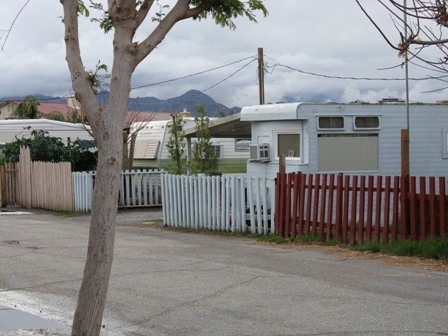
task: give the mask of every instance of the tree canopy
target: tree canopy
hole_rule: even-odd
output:
[[[16,110],[15,109],[15,114],[18,118],[23,119],[36,119],[40,117],[40,115],[38,111],[38,103],[35,97],[31,95],[27,95],[22,102],[20,102]]]

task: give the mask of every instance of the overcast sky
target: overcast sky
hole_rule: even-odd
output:
[[[380,78],[404,78],[404,70],[400,67],[393,67],[403,61],[384,41],[362,13],[353,0],[264,0],[269,12],[268,17],[259,16],[258,23],[250,23],[243,19],[236,20],[237,31],[215,25],[211,20],[182,22],[175,26],[158,48],[139,66],[133,76],[132,87],[144,87],[131,90],[131,96],[151,96],[164,99],[180,95],[191,89],[197,89],[203,91],[217,101],[230,107],[257,104],[259,100],[256,56],[258,46],[263,48],[266,71],[265,78],[265,102],[277,102],[291,96],[298,101],[308,101],[318,96],[325,100],[347,102],[355,100],[375,102],[384,97],[404,98],[404,81],[382,80],[335,79],[306,74],[300,71],[330,76]],[[58,0],[31,0],[20,14],[9,32],[13,21],[26,0],[0,0],[0,98],[38,93],[53,96],[65,96],[72,93],[65,57],[65,49],[63,40],[62,7]],[[94,23],[83,20],[81,27],[81,46],[86,68],[92,70],[99,61],[111,64],[111,33],[104,35]],[[448,98],[447,91],[427,92],[436,89],[443,88],[444,84],[434,80],[410,80],[410,101],[431,102]],[[370,10],[388,30],[393,31],[392,21],[378,6],[375,1],[368,0]],[[150,85],[219,67],[234,62],[235,64],[199,75],[158,85]],[[410,65],[410,77],[422,78],[435,74]],[[150,22],[138,33],[139,40],[153,29]]]

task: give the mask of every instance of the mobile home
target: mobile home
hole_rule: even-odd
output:
[[[448,105],[440,104],[410,104],[408,110],[405,104],[325,103],[286,103],[282,104],[259,105],[244,107],[241,112],[241,121],[249,121],[251,125],[251,136],[250,157],[247,167],[248,175],[274,177],[278,170],[280,154],[285,156],[287,172],[300,171],[306,173],[324,172],[328,173],[343,172],[351,174],[388,175],[401,175],[401,129],[409,129],[409,137],[410,175],[421,176],[442,176],[448,173]]]
[[[89,132],[90,127],[81,123],[76,124],[46,119],[9,119],[7,120],[0,120],[0,145],[14,141],[16,138],[29,137],[33,130],[43,130],[48,132],[49,136],[61,138],[64,143],[72,142],[78,139],[91,141],[93,143],[93,138]]]
[[[148,121],[144,126],[137,134],[135,146],[134,159],[134,167],[151,167],[166,168],[170,160],[168,150],[166,146],[170,136],[169,132],[172,122],[171,120],[163,120],[159,121]],[[249,150],[250,138],[231,137],[230,135],[226,137],[213,137],[211,140],[215,153],[218,158],[218,163],[219,169],[232,172],[244,172],[246,168],[246,163],[249,157]],[[189,144],[193,146],[195,142],[195,121],[193,117],[184,117],[185,123],[183,127]],[[220,118],[210,118],[210,123],[216,122]]]

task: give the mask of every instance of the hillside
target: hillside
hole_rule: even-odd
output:
[[[138,97],[129,99],[128,109],[134,111],[167,112],[180,112],[186,109],[187,111],[191,112],[193,116],[197,105],[203,105],[205,108],[208,116],[215,116],[217,117],[239,112],[240,108],[229,108],[222,104],[217,103],[209,96],[198,90],[191,90],[180,96],[169,98],[165,100],[154,97]],[[53,97],[36,94],[34,95],[38,101],[51,102],[64,102],[67,100],[63,97]],[[24,96],[17,96],[15,97],[5,97],[0,99],[0,101],[8,100],[23,100]],[[99,101],[106,101],[109,92],[102,92],[98,97]]]

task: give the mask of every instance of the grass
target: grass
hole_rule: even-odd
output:
[[[369,242],[361,245],[348,247],[359,251],[367,251],[376,253],[380,253],[399,256],[409,256],[440,260],[448,260],[448,236],[441,238],[430,238],[423,241],[419,241],[403,240],[385,244],[381,243]],[[297,238],[284,238],[279,236],[273,235],[259,236],[258,241],[278,244],[293,243],[304,243],[302,244],[315,243],[325,245],[336,245],[339,243],[334,240],[321,240],[318,236],[310,234],[304,234]]]
[[[291,243],[303,243],[305,244],[310,243],[314,243],[326,245],[333,245],[337,244],[337,242],[333,240],[323,240],[318,237],[318,236],[311,234],[303,234],[298,238],[285,238],[280,236],[274,235],[265,235],[259,236],[258,240],[261,242],[265,242],[278,244]]]
[[[441,238],[431,238],[421,241],[402,240],[386,244],[370,242],[352,248],[361,251],[367,251],[387,254],[401,256],[412,256],[440,260],[444,260],[448,259],[448,236]]]

